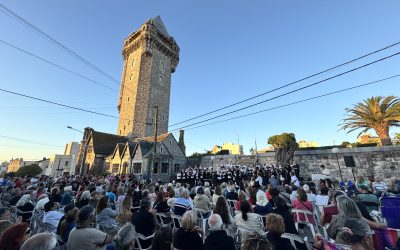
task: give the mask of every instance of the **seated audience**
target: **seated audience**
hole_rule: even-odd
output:
[[[135,227],[136,232],[141,234],[146,237],[152,235],[155,231],[157,223],[155,217],[151,212],[150,214],[151,201],[148,199],[142,199],[140,202],[140,207],[138,211],[133,214],[132,219],[132,223]],[[146,248],[150,246],[152,241],[148,240],[144,241],[140,240],[142,248]]]
[[[131,223],[127,223],[121,227],[118,231],[114,239],[114,244],[116,249],[121,250],[129,250],[133,249],[135,237],[135,231],[134,227]]]
[[[13,225],[13,223],[11,221],[7,220],[0,220],[0,238],[1,238],[2,233],[7,229]]]
[[[123,225],[126,223],[131,221],[132,216],[131,207],[132,209],[132,204],[133,202],[131,197],[130,196],[126,196],[123,201],[119,215],[117,217],[117,221],[119,225]]]
[[[188,190],[182,187],[180,187],[178,191],[178,193],[179,197],[175,199],[174,204],[174,214],[177,215],[182,216],[186,211],[195,209],[194,208],[194,205],[192,201],[189,197],[189,193]]]
[[[20,250],[52,250],[56,247],[57,243],[57,239],[55,235],[51,233],[47,232],[42,232],[44,233],[39,233],[33,236],[24,242],[25,243],[21,246]]]
[[[282,234],[285,233],[285,227],[283,217],[277,214],[272,213],[267,215],[266,220],[266,230],[268,231],[267,236],[267,238],[271,244],[273,250],[284,249],[294,250],[293,246],[291,245],[290,240],[281,237]]]
[[[244,250],[272,250],[272,246],[269,241],[265,238],[261,236],[257,235],[252,235],[243,240],[243,242],[242,247],[239,249]]]
[[[272,207],[271,203],[268,202],[266,195],[264,192],[257,192],[256,197],[256,204],[254,208],[254,213],[261,215],[265,215],[271,212],[272,211]]]
[[[316,197],[316,201],[315,204],[319,207],[327,206],[329,202],[329,194],[328,196],[329,189],[326,187],[322,187],[320,190],[320,195],[319,193]]]
[[[76,227],[72,229],[69,236],[67,244],[67,250],[76,250],[99,249],[106,249],[105,245],[112,242],[112,237],[101,231],[93,227],[93,223],[95,222],[96,218],[95,214],[95,210],[92,206],[88,205],[81,208],[78,213],[78,223]]]
[[[296,229],[294,221],[293,216],[288,208],[286,203],[281,197],[277,196],[276,197],[272,199],[274,203],[276,208],[274,210],[273,208],[273,213],[281,215],[284,221],[285,229],[285,233],[295,234],[299,234],[298,233]]]
[[[223,225],[222,223],[222,227],[226,232],[229,236],[233,236],[234,233],[233,228],[233,219],[230,214],[228,209],[228,205],[223,197],[219,197],[217,201],[216,205],[212,213],[214,214],[218,214],[222,219]]]
[[[117,213],[109,207],[109,198],[108,196],[104,196],[102,197],[101,197],[98,203],[96,210],[96,223],[103,229],[107,232],[111,234],[115,235],[116,232],[114,228],[116,227],[117,223],[116,224],[116,219]]]
[[[152,245],[151,250],[171,250],[173,245],[172,242],[173,238],[172,229],[169,227],[163,227],[156,231],[152,241]]]
[[[9,208],[5,207],[0,207],[0,220],[4,220],[11,221],[11,213]]]
[[[197,210],[201,210],[203,213],[208,212],[211,208],[212,204],[209,200],[207,196],[205,195],[204,190],[201,186],[197,190],[197,194],[194,198],[194,206]]]
[[[223,227],[223,222],[221,216],[218,214],[214,214],[209,217],[208,222],[210,230],[210,234],[207,237],[204,244],[203,250],[236,250],[235,244],[232,237],[228,236],[226,232]],[[223,199],[221,196],[219,199]]]
[[[56,233],[57,235],[61,235],[60,233],[61,223],[65,220],[65,216],[68,212],[69,211],[73,209],[74,207],[75,209],[75,204],[71,203],[67,205],[64,208],[64,216],[62,217],[61,218],[57,227]]]
[[[261,217],[257,214],[253,213],[252,207],[248,201],[241,201],[240,213],[236,214],[234,218],[234,223],[235,221],[236,226],[246,228],[251,230],[261,235],[264,233],[263,226],[263,221]]]
[[[298,193],[298,198],[292,202],[292,208],[295,209],[299,209],[308,211],[312,213],[314,212],[313,206],[311,202],[307,200],[307,196],[306,192],[302,189],[300,189],[296,192]],[[300,221],[306,221],[306,219],[304,216],[304,214],[299,214],[299,218],[295,216],[295,222]],[[312,215],[307,215],[308,219],[308,221],[312,224],[314,224],[314,216]]]
[[[216,203],[218,198],[223,195],[222,194],[222,193],[220,185],[219,187],[218,185],[215,189],[215,191],[213,195],[212,196],[212,202],[215,207],[215,205]]]
[[[388,190],[388,184],[384,182],[379,178],[381,177],[376,177],[374,182],[372,184],[373,193],[377,195],[379,197],[381,197],[383,193],[387,190]]]
[[[335,243],[350,245],[352,249],[375,250],[373,242],[372,233],[368,225],[365,221],[357,219],[352,218],[345,221],[344,226],[339,231]]]
[[[30,234],[30,228],[29,228],[27,223],[18,223],[20,224],[15,224],[10,227],[4,231],[0,239],[0,250],[19,250],[23,243],[29,238]]]
[[[201,250],[203,247],[203,242],[202,235],[203,237],[203,232],[200,227],[196,226],[197,222],[197,214],[193,211],[188,211],[182,217],[181,226],[175,233],[173,242],[175,248],[182,250]]]
[[[70,204],[72,201],[72,186],[67,186],[65,187],[64,188],[64,193],[61,200],[60,205],[63,206]]]
[[[344,193],[337,191],[331,194],[334,196],[330,197],[331,201],[331,204],[327,206],[324,206],[321,212],[320,220],[320,224],[323,226],[330,223],[332,219],[332,215],[333,216],[338,214],[338,209],[337,205],[336,198],[341,195],[344,195]]]
[[[226,195],[226,199],[229,200],[238,200],[238,193],[236,192],[235,185],[231,185],[230,184],[229,189]]]
[[[379,201],[376,195],[369,193],[368,189],[369,188],[361,184],[360,188],[361,194],[360,192],[357,196],[360,202],[361,202],[365,205],[367,210],[369,213],[374,210],[378,210],[377,209],[379,206]]]
[[[307,194],[307,200],[315,204],[316,202],[316,195],[311,192],[310,187],[307,184],[303,185],[304,192],[305,191]]]
[[[163,191],[159,191],[156,196],[156,199],[153,205],[153,209],[158,213],[166,213],[170,212],[170,209],[167,203],[167,201],[165,197],[165,195]]]
[[[78,217],[78,210],[75,206],[73,209],[69,210],[65,213],[65,219],[61,222],[59,234],[63,240],[65,242],[69,241],[68,240],[69,235],[72,229],[76,226]]]
[[[49,200],[55,202],[60,203],[62,199],[62,196],[60,195],[60,191],[58,187],[53,187],[51,190],[51,192],[49,196]]]
[[[54,227],[55,231],[53,232],[55,232],[58,225],[61,219],[64,215],[56,210],[58,210],[58,203],[52,202],[54,201],[48,201],[44,206],[44,211],[45,211],[43,219],[43,223],[47,223]]]

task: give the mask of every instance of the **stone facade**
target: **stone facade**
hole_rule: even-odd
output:
[[[400,146],[386,146],[384,147],[370,147],[348,148],[340,148],[336,159],[336,154],[332,152],[332,149],[310,150],[299,150],[295,152],[294,161],[298,163],[301,170],[300,175],[304,178],[309,178],[313,173],[320,174],[321,172],[320,165],[325,165],[330,171],[331,178],[335,180],[340,180],[340,174],[338,164],[338,160],[342,172],[342,176],[351,179],[353,178],[352,168],[346,167],[344,159],[344,156],[352,156],[355,163],[354,176],[369,176],[380,177],[386,179],[392,176],[400,176]],[[204,156],[197,162],[193,159],[188,161],[192,164],[200,164],[203,166],[213,166],[213,168],[226,164],[233,164],[250,165],[256,163],[256,156],[214,155],[216,156]],[[274,151],[257,155],[259,163],[268,165],[275,164]]]
[[[130,135],[134,137],[140,137],[151,136],[154,132],[154,107],[158,106],[158,134],[168,133],[168,126],[170,99],[171,79],[171,75],[175,70],[179,61],[179,48],[174,40],[168,33],[160,17],[149,20],[140,27],[137,31],[130,35],[124,40],[123,56],[124,62],[118,107],[120,115],[117,134],[125,136]]]

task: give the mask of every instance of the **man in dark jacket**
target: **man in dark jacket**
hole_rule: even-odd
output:
[[[238,200],[238,194],[235,189],[235,185],[231,185],[229,188],[229,192],[227,192],[226,197],[226,199],[231,200]]]
[[[206,239],[203,248],[203,250],[235,250],[235,245],[232,237],[228,236],[225,230],[221,229],[223,224],[222,219],[219,214],[213,214],[209,217],[208,222],[210,229],[210,234]]]
[[[156,220],[153,214],[149,212],[151,205],[151,203],[149,199],[144,198],[140,202],[140,207],[138,211],[133,214],[132,219],[131,218],[132,223],[135,227],[136,232],[141,234],[146,237],[152,235],[154,232],[156,228]],[[151,244],[151,240],[146,240],[148,241],[141,241],[141,244],[142,248],[146,248],[150,246]]]

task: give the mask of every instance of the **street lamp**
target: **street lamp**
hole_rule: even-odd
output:
[[[83,174],[86,155],[87,143],[87,141],[85,137],[85,133],[84,133],[81,131],[70,126],[67,126],[67,128],[81,133],[83,134],[83,138],[81,142],[82,144],[83,149],[81,153],[81,164],[79,172],[79,173],[82,177]],[[75,171],[76,173],[76,170]]]
[[[338,159],[338,155],[337,155],[339,152],[339,148],[335,147],[333,148],[332,149],[332,153],[334,153],[336,157],[339,170],[341,181],[342,182],[343,182],[343,178],[340,165]]]

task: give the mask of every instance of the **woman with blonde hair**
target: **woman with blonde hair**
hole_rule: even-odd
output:
[[[174,247],[181,250],[201,250],[203,247],[203,232],[200,227],[196,226],[197,222],[197,214],[193,211],[188,211],[182,216],[181,229],[180,227],[174,236]]]
[[[133,201],[132,202],[132,197],[128,196],[126,196],[123,201],[122,204],[120,212],[117,218],[117,221],[119,225],[123,225],[131,220],[132,216],[132,214],[131,210]]]
[[[294,250],[294,249],[289,240],[281,237],[281,235],[285,233],[285,226],[284,221],[282,216],[278,214],[271,213],[266,216],[266,228],[268,232],[267,234],[267,238],[271,244],[272,245],[272,249],[289,249]]]

